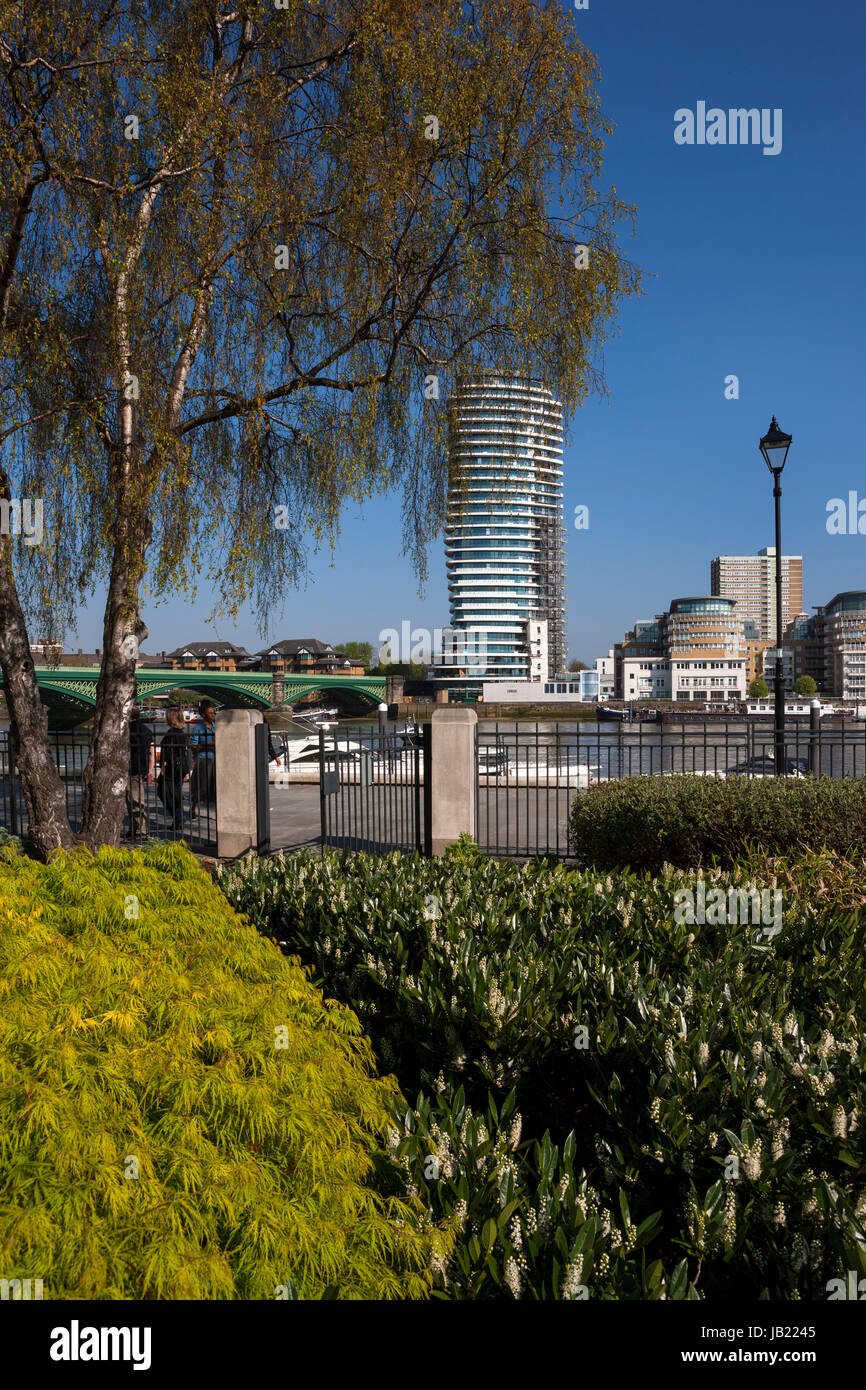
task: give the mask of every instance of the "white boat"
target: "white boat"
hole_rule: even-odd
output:
[[[321,752],[319,735],[310,735],[298,737],[274,734],[272,740],[278,752],[278,757],[269,761],[269,783],[287,783],[292,780],[292,772],[316,774],[309,779],[318,780]],[[329,735],[324,740],[327,769],[360,766],[365,755],[369,756],[369,752],[358,742]]]
[[[494,779],[502,785],[533,785],[551,788],[559,786],[587,786],[599,780],[600,765],[578,762],[575,758],[561,755],[557,760],[554,750],[550,758],[533,756],[511,748],[490,746],[478,748],[478,777],[490,783]]]
[[[338,771],[342,784],[413,783],[416,777],[423,784],[423,759],[414,740],[414,731],[409,728],[382,748],[333,733],[324,735],[325,769],[328,773]],[[270,760],[269,767],[269,782],[276,785],[287,785],[291,783],[317,783],[320,779],[320,734],[311,734],[299,737],[278,733],[271,736],[279,758]]]
[[[339,712],[336,707],[331,709],[292,710],[292,718],[296,723],[317,728],[329,726],[330,721],[335,720]]]
[[[712,769],[698,769],[693,768],[680,771],[674,770],[666,770],[658,774],[652,775],[671,776],[701,776],[723,778],[727,777],[727,772],[723,769],[716,768]]]
[[[733,768],[729,768],[727,773],[728,777],[742,777],[754,780],[777,776],[774,755],[766,753],[753,756]],[[808,774],[808,758],[786,756],[786,777],[804,780]]]
[[[374,768],[412,770],[423,765],[423,759],[417,737],[417,732],[414,724],[407,723],[402,730],[395,730],[392,737],[382,746],[381,744],[372,751]]]
[[[504,747],[488,746],[479,746],[477,752],[477,765],[479,775],[494,776],[505,776],[508,771],[508,756],[507,751]]]
[[[479,744],[477,752],[477,770],[479,778],[496,779],[502,783],[525,784],[553,787],[574,785],[579,786],[587,785],[598,780],[599,765],[577,761],[577,749],[556,748],[552,744],[546,757],[544,747],[517,748],[501,739],[498,743]]]
[[[500,775],[500,780],[507,783],[551,788],[564,787],[585,787],[593,784],[600,780],[599,774],[600,770],[599,765],[570,762],[540,761],[536,762],[521,760],[509,763],[505,776]]]
[[[766,700],[762,701],[750,700],[746,702],[746,714],[773,717],[775,712],[774,702]],[[806,717],[810,715],[811,709],[811,704],[809,700],[801,701],[785,701],[785,717],[797,716]],[[837,713],[834,705],[822,702],[820,710],[821,717],[830,716]]]

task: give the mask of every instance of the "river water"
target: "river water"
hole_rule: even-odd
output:
[[[561,768],[567,782],[567,769],[583,768],[590,781],[669,772],[729,773],[735,771],[757,773],[770,771],[774,752],[773,724],[771,720],[734,718],[651,723],[537,721],[478,721],[478,745],[488,765],[499,763],[515,769]],[[866,776],[866,721],[822,720],[817,743],[817,769],[823,776]],[[812,745],[808,719],[790,719],[786,728],[786,751],[790,772],[809,772]],[[335,736],[375,747],[379,735],[375,720],[340,724]]]
[[[770,719],[684,720],[664,724],[644,723],[478,720],[478,745],[487,764],[499,762],[513,768],[586,769],[590,781],[667,772],[730,772],[736,770],[767,771],[761,760],[773,759],[773,728]],[[819,771],[825,776],[866,776],[866,720],[822,720],[817,750]],[[791,719],[786,728],[786,756],[792,760],[791,770],[808,771],[811,745],[808,719]],[[379,741],[378,720],[374,718],[345,720],[330,728],[328,736],[376,749]],[[85,761],[91,726],[84,723],[71,732],[51,733],[50,738],[60,748],[75,746],[74,764]],[[268,720],[272,729],[294,739],[315,736],[317,732],[277,714]],[[167,727],[164,721],[155,721],[152,725],[158,745]],[[0,721],[0,735],[9,729],[8,721]],[[406,726],[402,720],[392,727],[402,733]]]

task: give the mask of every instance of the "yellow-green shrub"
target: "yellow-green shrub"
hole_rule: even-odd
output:
[[[396,1083],[375,1078],[372,1051],[353,1012],[316,991],[301,968],[238,916],[182,846],[167,846],[145,851],[78,851],[44,866],[5,849],[0,861],[0,1278],[43,1278],[45,1298],[383,1298],[424,1296],[443,1236],[426,1228],[421,1208],[401,1199],[382,1146]]]

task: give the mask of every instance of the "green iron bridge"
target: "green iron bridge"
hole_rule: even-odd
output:
[[[325,700],[342,695],[363,706],[375,709],[385,699],[386,677],[300,675],[276,673],[141,669],[136,670],[137,696],[140,701],[178,689],[194,691],[225,707],[267,710],[286,702],[291,703],[311,694],[321,694]],[[52,725],[80,723],[89,718],[95,706],[98,668],[51,667],[37,666],[35,676]]]

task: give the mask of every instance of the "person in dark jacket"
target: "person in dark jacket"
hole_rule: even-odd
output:
[[[183,783],[192,771],[193,757],[183,715],[179,709],[171,708],[167,712],[168,730],[162,739],[160,773],[157,783],[157,793],[167,810],[172,815],[175,829],[180,829],[182,825],[183,797]]]
[[[198,705],[200,719],[193,724],[190,739],[195,761],[190,786],[191,814],[195,816],[199,803],[210,804],[215,802],[215,706],[211,700],[203,698]]]
[[[279,746],[275,743],[274,738],[269,726],[268,727],[268,753],[270,762],[276,762],[277,766],[282,766],[282,751]]]
[[[147,835],[147,786],[154,783],[155,757],[154,739],[152,729],[141,717],[141,710],[137,706],[132,709],[129,733],[130,737],[130,771],[127,795],[127,806],[130,822],[130,834],[132,839],[144,839]]]

